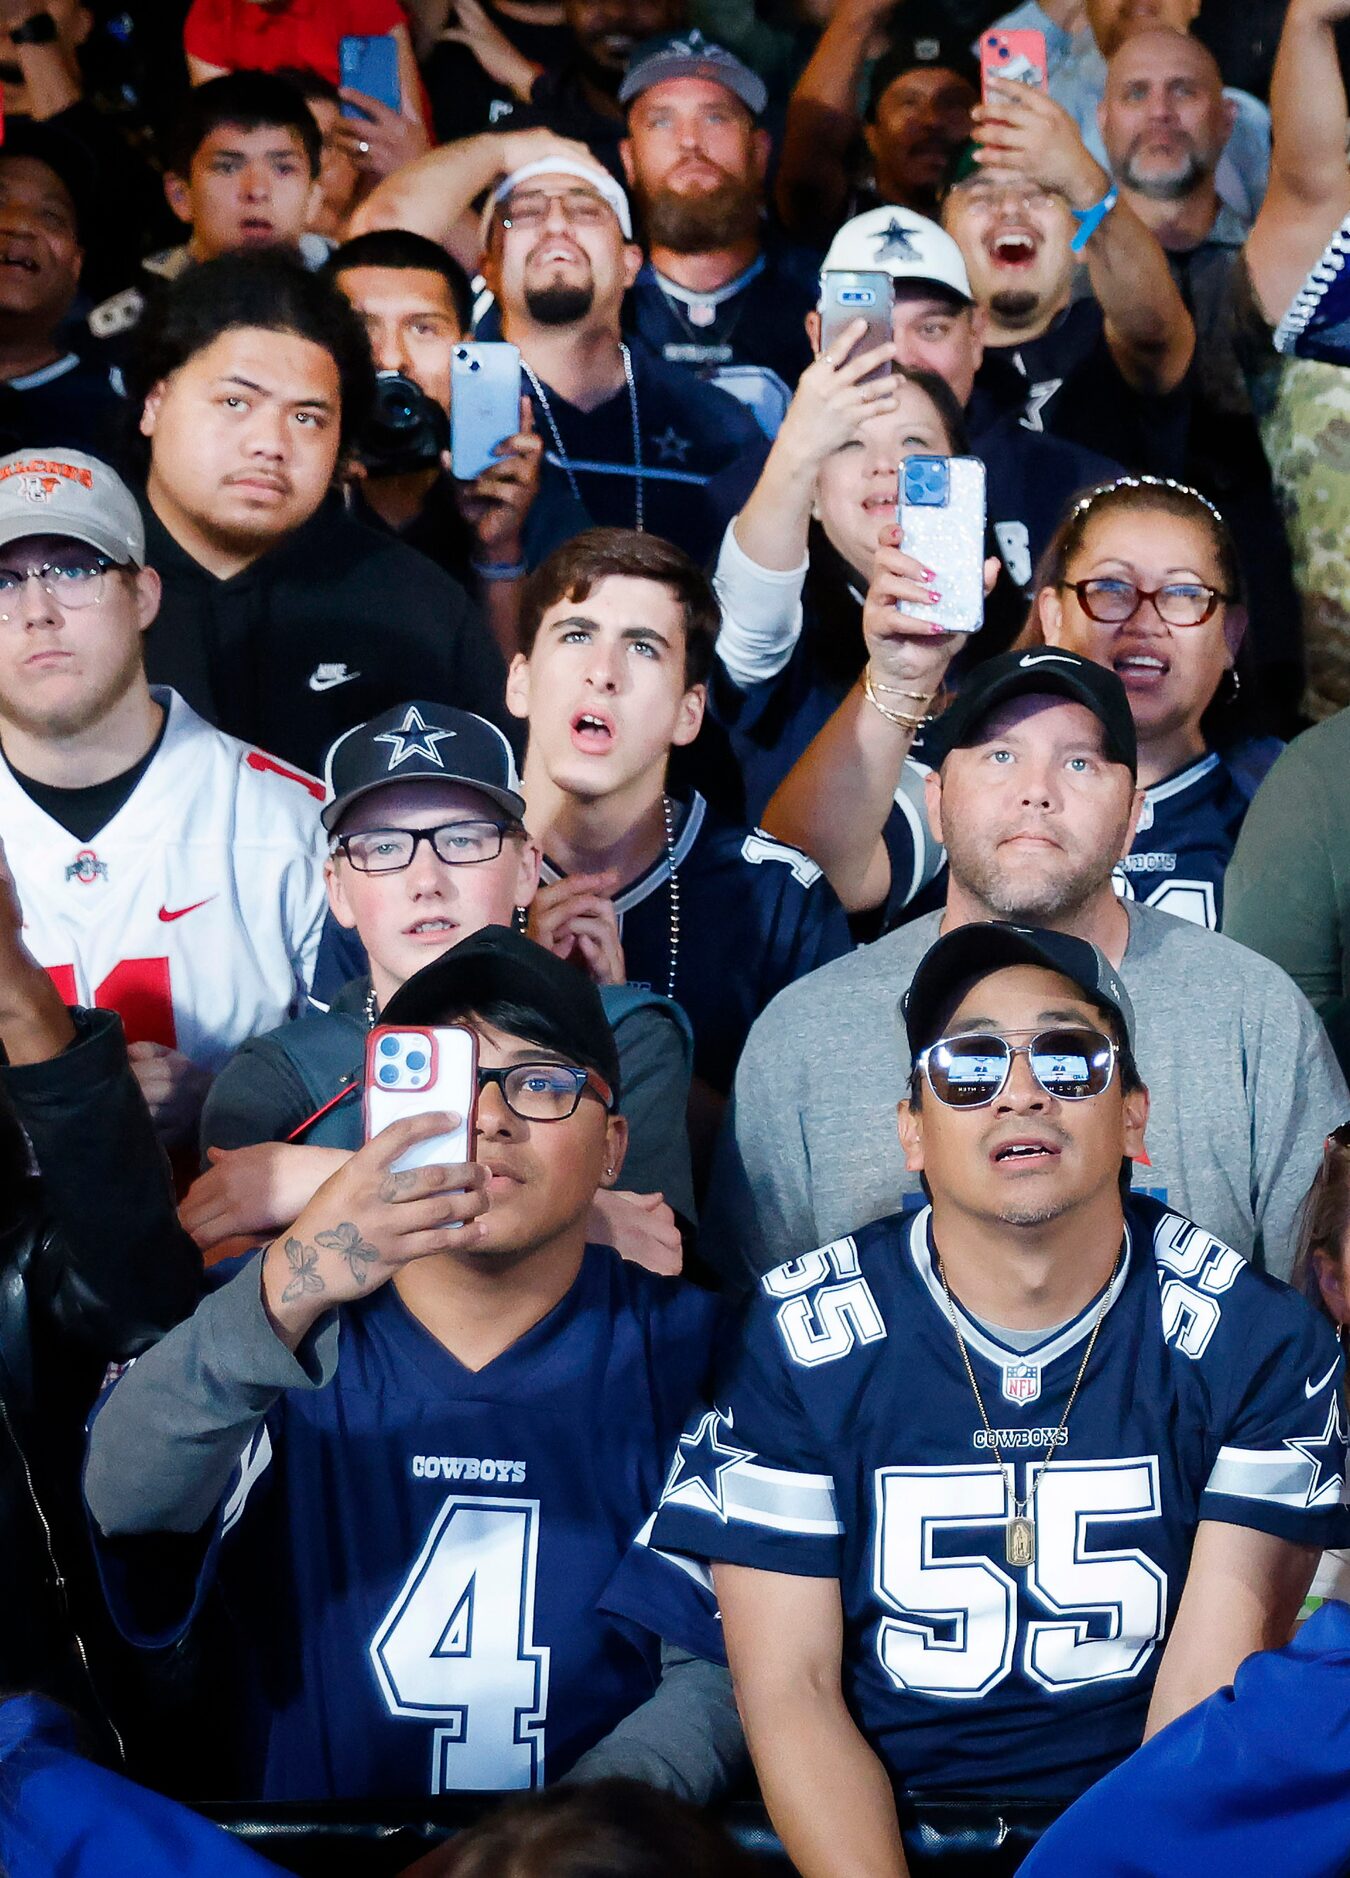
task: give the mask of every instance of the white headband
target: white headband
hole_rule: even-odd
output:
[[[507,175],[494,190],[484,215],[482,235],[485,246],[493,212],[498,205],[522,183],[544,175],[568,175],[588,184],[611,206],[626,241],[634,239],[630,207],[626,193],[608,172],[599,166],[592,167],[564,154],[535,160]]]

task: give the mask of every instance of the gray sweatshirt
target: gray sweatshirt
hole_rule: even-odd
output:
[[[1319,1165],[1325,1135],[1350,1114],[1350,1094],[1320,1022],[1290,978],[1265,958],[1215,933],[1136,903],[1126,903],[1131,930],[1121,972],[1137,1013],[1137,1062],[1152,1099],[1145,1143],[1151,1166],[1136,1165],[1134,1181],[1281,1278],[1291,1271],[1297,1210]],[[903,1168],[895,1123],[895,1105],[907,1091],[910,1062],[896,1007],[921,957],[938,935],[942,914],[934,912],[811,974],[781,992],[754,1025],[742,1056],[705,1211],[700,1250],[719,1270],[742,1282],[890,1212],[920,1183]]]

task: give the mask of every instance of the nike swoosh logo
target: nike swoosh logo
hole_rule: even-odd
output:
[[[361,673],[345,671],[339,674],[331,676],[322,676],[318,673],[312,674],[308,681],[309,688],[315,692],[323,692],[359,678]]]
[[[181,908],[171,910],[162,905],[159,911],[158,917],[161,921],[166,923],[178,920],[195,910],[205,905],[218,896],[212,895],[203,900]]]
[[[1332,1379],[1341,1360],[1339,1356],[1321,1379],[1315,1382],[1305,1382],[1305,1397],[1311,1399],[1321,1392]]]
[[[1079,661],[1075,656],[1050,652],[1045,652],[1038,654],[1026,653],[1020,658],[1019,665],[1024,668],[1047,662],[1059,662],[1077,665]]]

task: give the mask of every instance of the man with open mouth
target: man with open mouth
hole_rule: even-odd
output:
[[[943,206],[943,223],[962,250],[976,302],[989,311],[985,356],[978,375],[973,428],[980,430],[990,412],[1015,409],[1022,423],[1105,453],[1130,470],[1179,475],[1183,472],[1190,404],[1187,376],[1194,349],[1194,327],[1159,244],[1084,145],[1069,115],[1046,94],[991,78],[988,103],[975,108],[975,141],[957,160]],[[1074,298],[1078,264],[1085,264],[1091,293]]]
[[[912,1068],[897,1111],[900,1144],[929,1204],[875,1222],[765,1274],[708,1402],[689,1421],[654,1524],[656,1548],[711,1561],[740,1713],[770,1815],[801,1878],[864,1870],[900,1878],[944,1846],[989,1878],[1014,1871],[1049,1820],[1148,1737],[1228,1682],[1245,1656],[1286,1642],[1326,1534],[1347,1531],[1342,1360],[1331,1328],[1304,1299],[1168,1206],[1129,1191],[1131,1163],[1143,1154],[1149,1103],[1134,1060],[1131,1000],[1109,959],[1089,941],[1041,928],[977,921],[946,934],[926,953],[896,1014]]]

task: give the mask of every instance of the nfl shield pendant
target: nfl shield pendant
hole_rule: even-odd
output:
[[[1005,1523],[1005,1557],[1008,1564],[1020,1567],[1030,1566],[1035,1561],[1035,1527],[1033,1519],[1027,1516],[1015,1515]]]

